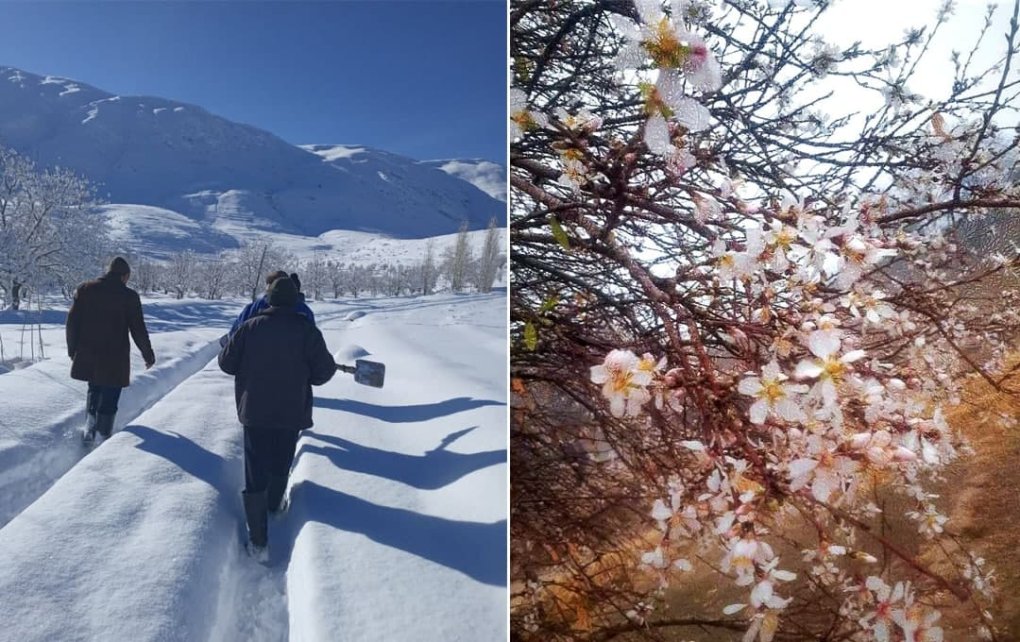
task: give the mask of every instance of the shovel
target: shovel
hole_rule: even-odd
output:
[[[356,359],[355,366],[351,366],[340,364],[335,364],[338,370],[349,374],[353,374],[356,383],[373,387],[382,388],[384,384],[385,372],[385,365],[381,363],[360,359]]]

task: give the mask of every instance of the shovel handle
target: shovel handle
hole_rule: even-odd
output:
[[[349,366],[341,364],[336,364],[337,370],[347,373],[352,374],[356,372],[356,367],[352,366]]]

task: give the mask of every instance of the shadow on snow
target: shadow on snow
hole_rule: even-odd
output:
[[[314,521],[349,532],[360,533],[383,545],[396,548],[460,572],[482,583],[495,586],[506,586],[507,520],[489,524],[444,519],[401,509],[380,506],[345,493],[321,486],[311,481],[302,481],[291,490],[291,501],[302,515],[295,532],[300,532],[303,522]]]
[[[306,435],[335,446],[329,448],[302,441],[300,453],[310,452],[323,455],[339,468],[389,479],[410,485],[416,488],[430,490],[441,488],[475,471],[506,462],[507,454],[505,450],[497,450],[466,454],[448,451],[447,447],[457,439],[476,428],[472,427],[452,434],[445,438],[438,447],[422,455],[410,455],[368,447],[339,437],[306,431]]]
[[[454,398],[437,403],[399,406],[385,406],[344,399],[337,399],[314,397],[313,406],[348,412],[392,423],[408,423],[425,421],[491,405],[505,405],[505,402],[464,397]]]
[[[231,477],[227,475],[228,463],[223,457],[208,450],[180,434],[163,432],[144,425],[133,424],[125,427],[122,432],[130,433],[138,437],[141,441],[136,448],[164,458],[190,475],[207,483],[222,492],[234,486]]]
[[[486,585],[506,586],[507,522],[481,523],[446,519],[395,508],[380,506],[354,496],[306,480],[296,484],[290,491],[291,507],[282,521],[270,520],[270,566],[285,566],[290,558],[295,537],[305,523],[315,521],[347,532],[361,533],[380,544],[398,549],[462,573]],[[340,447],[318,449],[328,456],[337,457],[337,465],[365,468],[392,475],[394,479],[410,479],[431,488],[471,471],[506,460],[505,451],[460,455],[444,451],[449,444],[474,428],[450,434],[435,450],[422,457],[412,457],[366,448],[341,439],[335,441]],[[207,450],[181,434],[163,432],[144,425],[129,425],[123,430],[140,438],[137,448],[160,457],[218,490],[220,507],[237,522],[239,537],[243,538],[244,528],[239,496],[240,476],[230,472],[239,464]],[[425,473],[426,462],[431,466],[450,466],[451,472]],[[333,437],[314,434],[315,438],[333,442]],[[411,466],[411,472],[399,471],[400,466]],[[354,462],[357,457],[365,458],[365,462]]]

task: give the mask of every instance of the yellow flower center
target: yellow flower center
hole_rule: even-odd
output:
[[[759,398],[766,400],[769,404],[773,404],[777,401],[785,397],[786,393],[783,389],[780,381],[775,379],[767,379],[762,381],[762,390],[758,393]]]
[[[841,361],[830,356],[824,363],[821,378],[827,378],[835,382],[839,381],[846,371],[846,365]]]
[[[613,392],[620,393],[626,391],[631,387],[632,373],[628,371],[628,372],[617,373],[613,376],[612,383]]]
[[[784,228],[775,235],[775,242],[778,247],[785,249],[789,249],[796,238],[796,235],[788,228]]]
[[[848,247],[843,247],[843,253],[849,262],[860,265],[864,264],[867,254],[864,252],[860,252]]]
[[[689,55],[690,51],[689,47],[683,45],[678,38],[676,32],[667,18],[663,17],[656,26],[654,35],[652,40],[643,41],[642,45],[659,68],[679,68],[683,66]]]
[[[511,115],[511,120],[518,124],[522,130],[528,130],[533,128],[537,125],[531,115],[527,110],[522,110]]]

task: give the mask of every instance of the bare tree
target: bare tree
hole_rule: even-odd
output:
[[[329,286],[332,290],[334,299],[340,298],[344,291],[346,280],[346,272],[341,262],[334,260],[328,260],[326,266],[326,270]]]
[[[196,272],[199,295],[206,299],[219,300],[228,288],[231,276],[237,272],[228,252],[223,252],[218,256],[205,259],[199,262]]]
[[[465,221],[461,226],[453,245],[444,252],[444,267],[450,281],[451,290],[455,292],[462,291],[467,285],[469,268],[472,261],[472,251],[468,236],[468,225]]]
[[[497,225],[497,221],[494,216],[489,223],[482,251],[474,270],[474,281],[479,292],[490,292],[498,274],[505,263],[506,257],[502,250],[503,246],[502,235]]]
[[[304,288],[312,293],[314,300],[322,300],[322,293],[329,285],[329,271],[327,263],[321,254],[316,254],[313,258],[306,262],[303,267],[303,276]]]
[[[431,238],[426,242],[425,255],[421,264],[420,270],[422,294],[431,294],[435,288],[438,275],[438,269],[436,264],[435,249],[435,240]]]
[[[106,223],[96,212],[97,201],[93,185],[72,172],[60,168],[40,170],[30,161],[8,149],[0,148],[0,284],[10,307],[17,309],[20,305],[22,289],[27,285],[58,284],[82,273],[84,264],[94,265],[105,251]]]
[[[374,287],[374,267],[366,266],[360,266],[353,263],[343,269],[345,277],[345,284],[348,291],[356,298],[367,289]]]
[[[200,266],[194,251],[186,250],[173,255],[165,272],[166,284],[174,293],[177,299],[181,299],[196,289],[197,281],[200,274]]]
[[[156,290],[158,273],[160,268],[153,260],[139,256],[133,256],[129,255],[127,258],[132,270],[132,279],[133,287],[143,294]]]
[[[288,266],[297,267],[299,261],[293,254],[269,241],[261,241],[254,242],[247,242],[238,250],[234,254],[236,265],[233,278],[238,292],[254,300],[262,291],[265,285],[264,279],[267,274],[278,269],[285,269],[289,272]]]

